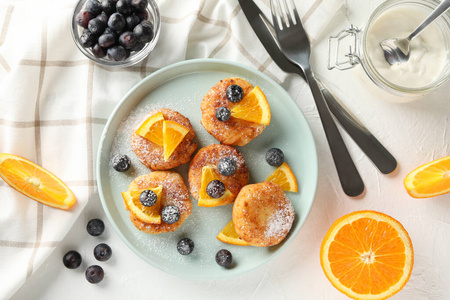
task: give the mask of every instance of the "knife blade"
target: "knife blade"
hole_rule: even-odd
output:
[[[329,109],[340,124],[360,148],[383,174],[388,174],[394,172],[397,166],[397,161],[392,155],[372,134],[367,128],[348,111],[342,106],[336,98],[320,80],[321,89]],[[274,61],[283,71],[300,75],[304,80],[305,78],[302,70],[289,61],[280,50],[272,24],[268,20],[257,5],[251,0],[238,0],[243,11],[252,28],[260,41],[268,53]]]

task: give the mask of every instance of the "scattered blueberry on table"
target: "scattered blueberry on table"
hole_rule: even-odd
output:
[[[220,249],[216,254],[216,255],[215,259],[217,264],[223,267],[228,267],[231,265],[232,261],[232,256],[231,252],[225,249]]]
[[[91,48],[93,55],[99,58],[106,57],[113,61],[123,61],[131,55],[131,52],[136,52],[142,50],[146,44],[150,42],[154,36],[154,29],[153,25],[148,19],[149,16],[147,10],[148,0],[88,0],[83,8],[75,17],[75,21],[80,27],[84,28],[82,33],[79,38],[80,45],[85,48]]]
[[[74,269],[78,268],[81,264],[82,260],[81,256],[77,251],[71,250],[72,251],[68,251],[63,257],[63,263],[67,269]]]
[[[91,284],[96,284],[102,281],[104,277],[104,269],[97,265],[92,265],[87,268],[85,272],[85,276],[88,282],[93,283]]]
[[[265,155],[266,160],[269,165],[278,167],[279,166],[284,162],[284,153],[278,148],[270,148],[266,153],[266,157]]]
[[[87,227],[86,228],[88,233],[92,236],[98,236],[102,234],[104,232],[105,226],[103,221],[99,219],[92,219],[87,223]]]
[[[180,254],[185,255],[189,255],[194,249],[194,243],[191,239],[187,238],[182,238],[177,244],[177,250]]]
[[[108,245],[104,243],[100,243],[102,244],[98,244],[94,249],[94,257],[99,261],[106,261],[110,259],[112,255],[112,251],[109,245]]]
[[[131,162],[130,158],[126,155],[120,154],[115,155],[112,160],[112,165],[115,170],[119,172],[124,172],[128,170],[131,166]],[[114,48],[119,47],[123,49],[125,51],[124,47],[119,46],[115,46],[108,49],[108,56],[110,55],[110,51],[115,52]],[[119,54],[115,54],[113,55],[117,55]]]

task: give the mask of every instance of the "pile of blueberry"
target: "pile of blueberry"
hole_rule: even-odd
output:
[[[102,281],[104,277],[104,272],[103,268],[98,265],[92,265],[87,268],[85,272],[85,276],[87,281],[94,284],[98,283]],[[63,263],[67,268],[72,269],[76,269],[81,265],[82,261],[82,257],[77,251],[71,250],[66,253],[63,257]],[[106,261],[110,259],[112,255],[112,251],[108,244],[100,243],[95,247],[93,252],[94,256],[97,260],[102,262]],[[93,219],[88,222],[86,229],[88,233],[92,236],[99,236],[104,232],[105,226],[103,221],[99,219]]]
[[[237,103],[241,101],[243,99],[244,93],[244,92],[241,86],[237,85],[230,85],[226,90],[226,96],[229,101],[233,103]],[[215,114],[217,119],[220,121],[224,122],[228,121],[231,115],[231,112],[229,108],[222,106],[217,109]]]
[[[122,61],[129,57],[132,51],[141,51],[146,44],[150,42],[154,36],[154,29],[153,25],[148,19],[147,4],[148,6],[148,0],[88,0],[83,10],[78,13],[75,18],[78,25],[84,28],[79,40],[80,44],[85,48],[91,48],[92,52],[96,57],[101,58],[106,56],[113,61]]]

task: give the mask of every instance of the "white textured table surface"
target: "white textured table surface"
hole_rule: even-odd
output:
[[[348,19],[360,27],[380,1],[349,0],[347,4],[331,22],[314,51],[314,65],[318,74],[344,103],[397,158],[399,166],[394,174],[384,175],[377,170],[353,142],[343,133],[345,139],[366,186],[365,194],[357,198],[349,198],[342,192],[323,131],[309,91],[302,84],[295,88],[302,80],[291,75],[281,84],[292,91],[291,96],[298,102],[312,129],[317,145],[319,161],[319,183],[314,205],[304,226],[287,249],[273,260],[257,269],[236,278],[217,281],[192,281],[167,274],[147,264],[138,257],[125,245],[114,231],[103,211],[97,194],[91,199],[70,232],[49,258],[11,299],[128,299],[238,299],[347,299],[344,295],[337,291],[327,280],[320,266],[319,251],[322,239],[332,223],[342,215],[358,210],[376,210],[390,215],[400,221],[409,233],[414,246],[415,260],[412,276],[403,290],[391,299],[450,299],[450,194],[426,200],[413,199],[406,194],[402,182],[407,173],[421,164],[450,154],[450,133],[449,126],[450,104],[450,85],[446,84],[437,91],[415,102],[399,104],[382,101],[385,95],[360,78],[365,76],[359,68],[343,72],[326,70],[326,38],[349,25]],[[105,242],[111,246],[114,253],[111,260],[102,264],[105,271],[105,279],[101,284],[91,285],[84,279],[84,271],[87,266],[96,263],[91,250],[100,242]],[[64,253],[73,249],[79,250],[84,260],[82,266],[76,270],[69,270],[63,267],[61,260]],[[87,221],[94,217],[104,219],[106,226],[105,234],[97,238],[89,236],[85,229]]]

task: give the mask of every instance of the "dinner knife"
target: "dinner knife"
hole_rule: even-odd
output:
[[[346,110],[324,84],[319,81],[321,85],[321,90],[327,103],[328,107],[334,116],[349,135],[360,148],[383,174],[388,174],[394,172],[397,166],[397,161],[392,155],[371,133],[364,125]],[[288,60],[280,50],[272,24],[268,20],[256,4],[251,0],[238,0],[244,13],[252,28],[268,53],[279,67],[285,72],[298,74],[303,78],[305,78],[303,71]]]

